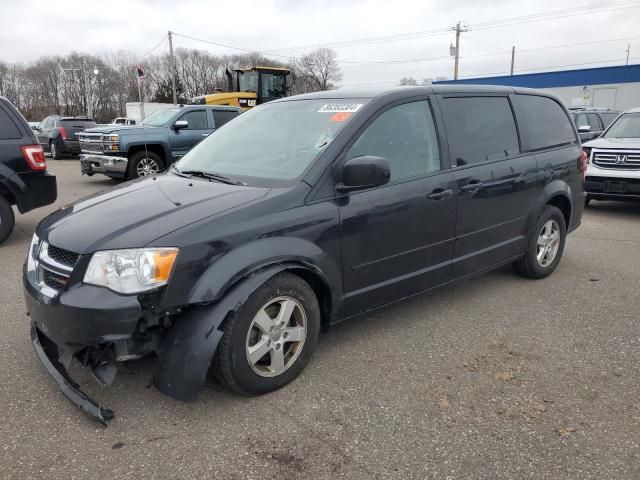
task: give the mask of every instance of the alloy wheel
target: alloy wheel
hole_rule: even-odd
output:
[[[145,157],[139,161],[136,167],[136,172],[139,177],[151,175],[155,174],[159,172],[159,166],[156,161],[151,158]]]
[[[280,375],[293,365],[298,358],[303,348],[307,332],[307,318],[303,306],[294,298],[287,296],[282,296],[271,300],[261,307],[253,319],[246,338],[246,356],[249,364],[254,372],[263,377],[274,377]]]
[[[545,268],[551,265],[555,259],[559,250],[561,237],[560,234],[560,224],[555,220],[551,219],[544,224],[539,234],[537,242],[536,257],[538,262],[541,267]]]

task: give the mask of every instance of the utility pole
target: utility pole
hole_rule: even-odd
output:
[[[629,63],[630,46],[632,44],[628,43],[628,47],[626,51],[626,64],[624,65],[628,65]]]
[[[514,71],[515,52],[515,46],[512,46],[511,59],[510,75],[512,76]]]
[[[91,96],[90,87],[89,73],[87,68],[86,59],[83,59],[81,66],[83,76],[83,80],[85,88],[85,100],[86,108],[85,112],[88,117],[92,118]]]
[[[456,36],[455,47],[450,49],[450,53],[455,57],[454,64],[454,80],[458,80],[459,63],[460,41],[460,33],[469,31],[467,27],[461,27],[461,23],[459,20],[456,25],[450,29],[456,32]]]
[[[170,55],[171,80],[173,96],[173,105],[177,104],[176,86],[175,75],[175,63],[173,50],[172,37],[172,32],[168,30],[168,35]]]

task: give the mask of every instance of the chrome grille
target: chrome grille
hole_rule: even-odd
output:
[[[65,288],[72,272],[79,255],[69,251],[52,246],[45,242],[40,242],[39,247],[34,249],[34,255],[37,281],[43,289],[49,289],[48,296],[54,296]]]
[[[73,268],[75,265],[79,256],[79,255],[73,252],[50,245],[48,247],[48,253],[51,258],[56,261],[68,267]]]
[[[594,165],[602,168],[626,170],[640,170],[640,151],[608,150],[595,150],[592,155],[592,161]]]
[[[98,133],[88,133],[84,132],[79,135],[80,146],[82,153],[103,154],[102,134]]]
[[[81,151],[84,153],[96,153],[100,154],[103,153],[103,147],[101,144],[80,142]]]
[[[45,285],[55,290],[59,291],[63,289],[66,285],[68,281],[68,277],[43,268],[42,271],[42,280]]]

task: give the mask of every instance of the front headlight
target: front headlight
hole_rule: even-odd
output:
[[[111,134],[113,135],[102,135],[102,141],[105,142],[112,143],[110,142],[115,142],[115,143],[119,142],[119,135],[115,134]]]
[[[36,259],[38,254],[38,250],[40,246],[40,241],[37,235],[34,232],[29,248],[27,258],[27,271],[34,271],[36,268]]]
[[[145,248],[143,249],[136,249],[101,251],[94,253],[84,276],[84,283],[106,287],[119,293],[130,294],[145,292],[167,284],[179,250],[175,248]]]

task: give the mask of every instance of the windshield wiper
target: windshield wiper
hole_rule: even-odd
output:
[[[235,185],[242,186],[247,185],[240,181],[232,179],[223,175],[213,172],[209,172],[201,170],[178,170],[176,166],[175,170],[181,174],[189,176],[196,176],[207,179],[212,180],[231,185]]]

